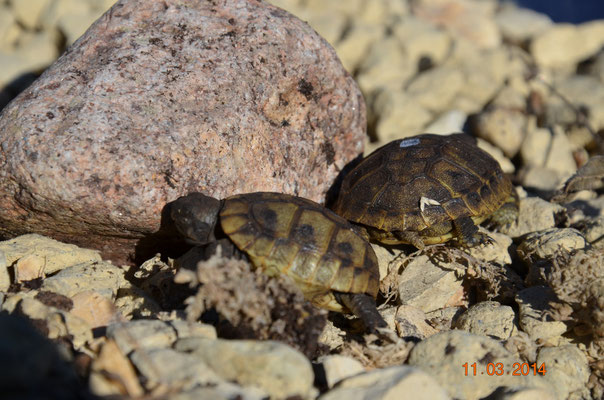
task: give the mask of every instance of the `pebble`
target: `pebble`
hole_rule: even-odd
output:
[[[371,47],[359,67],[358,83],[364,93],[373,93],[381,89],[386,89],[394,87],[402,87],[416,72],[417,65],[401,51],[401,45],[395,38],[388,37]]]
[[[232,340],[193,338],[184,338],[175,343],[174,350],[187,353],[206,363],[215,373],[223,379],[236,382],[242,385],[251,385],[261,388],[274,398],[283,399],[294,396],[305,398],[313,393],[314,374],[310,362],[301,353],[281,343],[270,341]]]
[[[332,390],[319,398],[321,400],[352,400],[375,399],[394,399],[411,397],[415,399],[441,399],[446,400],[450,398],[442,387],[431,377],[420,369],[404,365],[380,369],[358,375],[344,380]]]
[[[11,3],[12,10],[18,21],[28,29],[32,30],[41,27],[41,18],[46,9],[52,6],[53,0],[20,0]]]
[[[463,75],[460,71],[454,68],[444,67],[438,67],[424,72],[420,74],[407,85],[406,93],[412,97],[413,101],[417,102],[423,107],[433,112],[441,112],[445,110],[464,84]]]
[[[366,371],[360,362],[353,358],[336,354],[333,355],[327,355],[319,360],[323,368],[325,375],[326,383],[328,388],[332,388],[342,380]]]
[[[439,65],[445,60],[450,50],[452,43],[451,36],[442,30],[436,28],[434,25],[427,23],[412,16],[408,16],[395,25],[393,31],[393,35],[403,50],[405,58],[409,60],[411,64],[417,67],[423,57],[427,57],[433,65]]]
[[[508,236],[515,238],[537,231],[541,231],[555,227],[556,214],[563,212],[564,208],[557,204],[551,203],[538,197],[526,197],[519,200],[519,214],[517,220],[506,232]]]
[[[374,107],[380,110],[381,114],[376,127],[376,134],[382,143],[415,135],[423,132],[425,126],[432,118],[432,114],[424,108],[410,96],[402,92],[393,90],[383,90],[377,95]]]
[[[427,323],[428,318],[422,310],[409,305],[403,304],[396,309],[395,320],[394,322],[398,336],[407,340],[422,340],[438,332],[437,330]]]
[[[515,43],[522,44],[542,32],[551,27],[552,21],[547,15],[539,13],[529,9],[516,7],[513,3],[504,3],[502,9],[496,14],[495,19],[504,39]]]
[[[577,250],[584,249],[588,244],[584,236],[578,230],[571,228],[552,228],[541,231],[534,232],[526,236],[518,247],[518,253],[521,258],[527,262],[554,257],[559,252],[563,252],[570,253]]]
[[[590,375],[590,371],[587,358],[583,352],[575,345],[570,344],[556,347],[544,347],[539,350],[537,361],[538,366],[544,364],[548,372],[543,376],[555,390],[558,396],[563,399],[569,398],[573,399],[586,398],[591,397],[586,386]]]
[[[564,23],[554,24],[548,29],[535,36],[531,43],[530,50],[538,65],[549,68],[558,68],[569,67],[593,55],[601,48],[604,43],[604,22],[600,21],[594,21],[575,26]]]
[[[535,286],[519,291],[516,296],[516,302],[519,307],[519,325],[522,331],[528,334],[532,341],[551,341],[555,342],[560,336],[566,332],[566,325],[561,321],[554,321],[550,318],[546,319],[545,313],[550,309],[549,303],[555,301],[556,297],[552,290],[548,287],[542,286]]]
[[[460,132],[462,131],[467,118],[467,114],[460,110],[451,110],[442,114],[429,124],[425,129],[425,133],[432,133],[437,134],[446,135],[450,134],[454,132]]]
[[[512,386],[533,387],[547,389],[547,383],[539,376],[514,376],[506,374],[496,375],[487,373],[487,368],[492,368],[500,362],[504,372],[513,370],[513,364],[521,361],[510,353],[496,340],[479,335],[456,330],[436,334],[417,344],[411,351],[408,361],[410,365],[418,367],[432,376],[447,392],[450,397],[471,400],[484,398],[488,396],[501,386]],[[472,374],[474,362],[476,366],[476,375]],[[464,367],[467,363],[467,373]]]
[[[166,385],[170,387],[178,387],[184,390],[189,390],[197,386],[202,386],[215,385],[224,381],[211,368],[196,356],[168,348],[156,348],[152,349],[135,349],[129,356],[132,362],[139,372],[144,378],[144,382],[147,389],[150,390],[160,385]]]
[[[511,336],[514,329],[514,324],[515,314],[511,307],[501,305],[497,302],[491,301],[483,301],[472,306],[456,320],[455,325],[456,328],[476,334],[490,337],[501,340],[506,340]]]
[[[18,24],[17,20],[9,7],[0,4],[0,52],[11,52],[21,33],[21,29]]]
[[[472,132],[478,136],[488,141],[501,149],[506,157],[510,158],[514,157],[521,147],[525,135],[527,124],[527,118],[522,112],[505,108],[494,108],[494,109],[483,112],[472,119]]]
[[[89,381],[89,385],[92,392],[98,396],[123,395],[134,397],[142,396],[144,391],[137,377],[137,373],[129,359],[121,352],[115,341],[109,339],[104,342],[100,349],[98,357],[93,360],[90,367],[91,371]],[[119,381],[111,377],[120,377]]]

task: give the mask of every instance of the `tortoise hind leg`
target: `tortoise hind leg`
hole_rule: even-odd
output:
[[[489,236],[479,231],[476,225],[470,217],[467,216],[458,218],[453,221],[454,235],[462,246],[467,247],[474,247],[483,244],[489,244],[493,242],[493,239]]]
[[[518,198],[515,192],[514,192],[501,207],[496,211],[492,215],[488,220],[486,225],[488,229],[502,228],[506,229],[510,227],[517,219],[519,211],[518,202]]]
[[[356,293],[337,293],[336,298],[355,315],[361,319],[368,330],[372,332],[377,332],[379,328],[385,328],[388,326],[377,310],[375,300],[370,296],[366,294]]]

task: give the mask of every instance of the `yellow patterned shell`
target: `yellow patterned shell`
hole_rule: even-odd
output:
[[[236,195],[225,199],[219,217],[222,229],[239,249],[247,253],[255,267],[261,268],[269,275],[285,274],[292,278],[308,300],[319,307],[342,312],[347,311],[336,299],[333,292],[352,293],[364,293],[376,297],[379,284],[379,273],[376,255],[368,242],[356,232],[349,222],[318,204],[306,199],[279,193],[259,192]]]
[[[461,217],[470,217],[477,225],[501,207],[512,195],[513,186],[508,178],[504,175],[498,162],[474,144],[471,138],[466,138],[461,134],[446,136],[424,134],[404,139],[393,141],[378,149],[364,159],[344,178],[334,210],[338,214],[350,221],[366,226],[373,237],[385,243],[401,243],[400,236],[389,234],[393,232],[417,232],[426,244],[443,242],[454,236],[452,221]]]

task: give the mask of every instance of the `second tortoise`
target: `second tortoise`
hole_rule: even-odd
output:
[[[506,177],[497,161],[484,151],[478,148],[471,137],[463,134],[444,135],[424,134],[391,142],[378,149],[364,159],[344,178],[334,208],[335,212],[350,221],[364,227],[372,240],[386,244],[409,243],[420,249],[429,244],[442,243],[454,238],[462,245],[469,247],[491,241],[490,237],[479,232],[477,225],[488,219],[495,226],[505,226],[515,221],[518,212],[516,195],[511,181]]]
[[[379,272],[377,258],[371,246],[348,221],[316,203],[303,198],[279,193],[258,192],[231,196],[221,201],[199,193],[192,193],[171,202],[171,217],[180,233],[191,242],[204,245],[212,242],[221,236],[226,236],[237,248],[248,256],[252,264],[270,276],[289,275],[306,299],[316,306],[337,312],[351,312],[361,318],[368,329],[372,331],[387,326],[375,307],[379,284]]]

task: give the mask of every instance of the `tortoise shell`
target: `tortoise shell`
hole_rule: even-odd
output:
[[[247,253],[254,265],[270,275],[285,274],[292,278],[308,300],[319,307],[341,312],[346,311],[334,295],[334,292],[367,294],[375,298],[378,292],[379,274],[377,258],[371,246],[355,229],[349,222],[322,206],[309,200],[289,195],[277,193],[260,192],[237,195],[225,199],[219,215],[222,229],[241,251]]]
[[[339,195],[333,210],[350,221],[364,225],[373,239],[389,244],[410,243],[404,233],[416,234],[424,244],[442,243],[456,235],[454,221],[469,216],[474,224],[478,224],[495,212],[512,196],[513,185],[504,174],[498,162],[487,153],[477,147],[472,138],[462,134],[445,136],[424,134],[391,142],[378,149],[360,162],[343,180]]]

